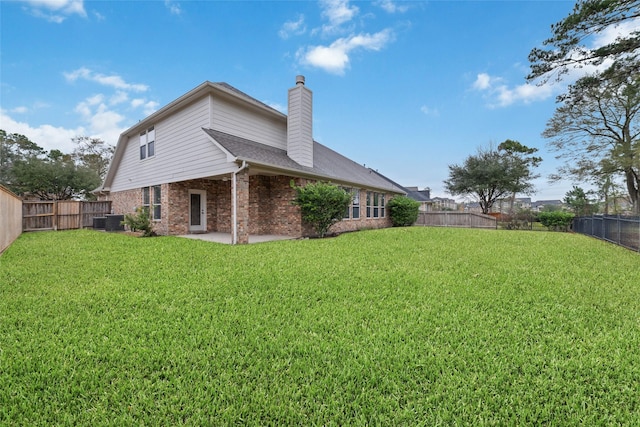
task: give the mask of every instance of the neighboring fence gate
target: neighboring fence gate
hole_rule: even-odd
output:
[[[415,225],[450,227],[479,228],[497,228],[497,219],[491,216],[477,213],[463,212],[457,212],[443,211],[441,212],[419,212]]]
[[[23,231],[54,230],[63,230],[84,228],[93,226],[93,217],[103,217],[111,212],[111,201],[98,201],[94,202],[80,201],[23,201]]]
[[[596,215],[589,217],[578,217],[573,220],[573,231],[605,240],[636,251],[640,251],[640,217],[611,216],[601,215]]]

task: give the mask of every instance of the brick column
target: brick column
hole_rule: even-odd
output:
[[[245,169],[235,175],[236,182],[235,189],[236,192],[235,196],[236,204],[236,222],[237,238],[236,240],[238,244],[245,244],[249,243],[249,174],[247,169]]]

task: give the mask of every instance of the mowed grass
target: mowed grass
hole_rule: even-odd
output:
[[[640,255],[597,240],[573,234],[432,228],[402,228],[352,233],[325,240],[284,241],[243,246],[231,246],[171,237],[145,239],[93,231],[24,233],[0,258],[0,425],[467,425],[640,425]]]

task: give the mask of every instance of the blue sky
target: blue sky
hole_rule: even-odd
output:
[[[567,16],[574,6],[572,1],[214,1],[113,1],[41,0],[1,2],[0,89],[0,129],[24,134],[47,150],[56,148],[69,153],[74,148],[70,138],[79,135],[97,136],[114,145],[121,131],[205,81],[225,82],[286,113],[287,89],[294,85],[296,74],[302,74],[314,95],[314,139],[406,186],[430,187],[434,196],[449,197],[442,187],[450,164],[460,164],[479,147],[512,139],[538,149],[543,160],[533,200],[561,199],[571,187],[570,181],[550,185],[545,177],[559,165],[540,135],[556,107],[555,97],[564,90],[565,83],[541,86],[525,82],[529,70],[528,53],[550,35],[550,25]]]

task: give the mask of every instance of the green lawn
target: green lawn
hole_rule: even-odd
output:
[[[402,228],[352,233],[325,240],[284,241],[243,246],[231,246],[171,237],[145,239],[90,231],[23,233],[0,258],[0,425],[445,425],[640,425],[640,255],[594,239],[565,233],[427,228]]]

